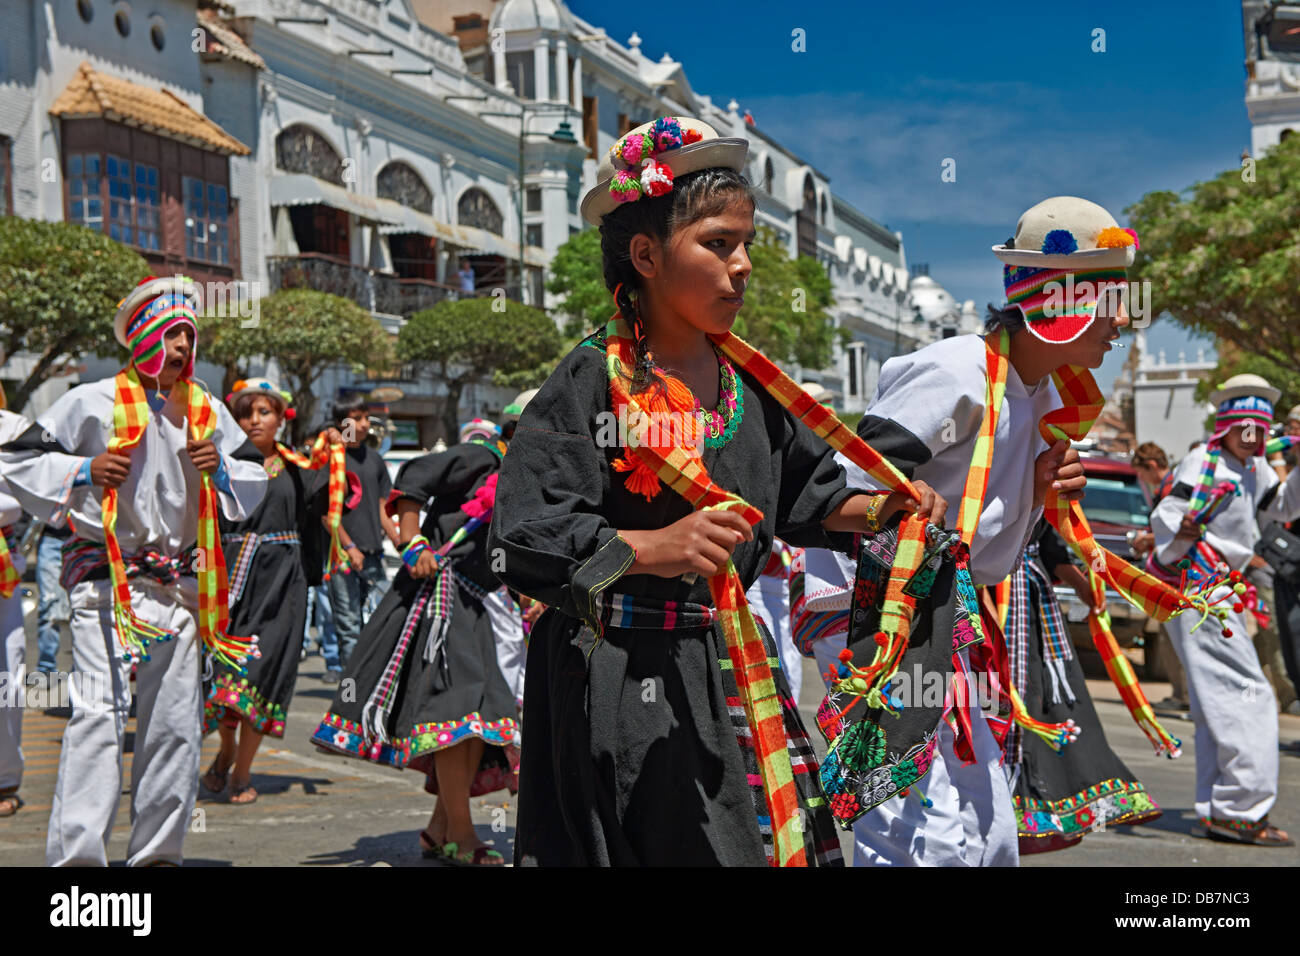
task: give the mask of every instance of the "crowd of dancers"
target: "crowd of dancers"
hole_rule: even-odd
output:
[[[1069,848],[1095,827],[1155,819],[1157,801],[1107,744],[1052,585],[1069,584],[1091,610],[1088,626],[1125,703],[1158,751],[1175,757],[1181,745],[1161,727],[1108,627],[1107,587],[1165,623],[1185,672],[1196,734],[1196,810],[1204,836],[1260,846],[1293,845],[1267,818],[1278,791],[1277,707],[1245,632],[1250,588],[1242,579],[1265,518],[1300,518],[1300,477],[1281,479],[1264,461],[1278,390],[1250,375],[1221,387],[1212,438],[1182,460],[1152,516],[1153,558],[1144,570],[1099,548],[1077,503],[1088,484],[1075,450],[1103,404],[1091,375],[1127,323],[1123,291],[1138,239],[1097,204],[1059,196],[1030,207],[995,253],[1007,296],[980,334],[949,338],[888,362],[857,432],[730,331],[750,280],[755,202],[743,173],[748,144],[690,118],[664,117],[625,134],[605,157],[581,213],[598,230],[614,316],[493,422],[470,421],[450,449],[410,459],[392,480],[367,438],[368,406],[345,402],[305,448],[279,442],[293,400],[269,379],[239,381],[223,403],[192,380],[202,324],[188,279],[148,278],[121,301],[114,330],[131,361],[113,378],[74,387],[34,422],[0,412],[0,521],[11,526],[21,510],[63,535],[61,583],[68,596],[74,670],[107,679],[75,686],[47,835],[50,865],[104,865],[119,798],[133,684],[136,707],[128,864],[177,866],[200,784],[240,805],[257,800],[250,771],[263,736],[283,737],[304,644],[308,608],[326,588],[338,641],[325,649],[337,692],[310,738],[320,750],[423,773],[435,809],[416,839],[423,855],[469,866],[503,866],[506,855],[475,832],[470,798],[502,790],[520,795],[513,861],[522,865],[822,865],[843,863],[837,829],[853,830],[854,865],[1015,865],[1022,853]],[[6,672],[22,671],[25,641],[15,588],[21,558],[11,540],[0,571]],[[21,708],[9,705],[0,728],[0,816],[21,807]],[[820,761],[797,708],[803,657],[815,658],[826,687],[815,720],[827,754]],[[403,561],[390,585],[381,557],[386,537]],[[217,757],[199,774],[204,734],[219,734]]]

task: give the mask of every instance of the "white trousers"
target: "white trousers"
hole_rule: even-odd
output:
[[[182,863],[182,845],[196,803],[202,735],[201,655],[196,626],[197,583],[185,577],[178,586],[165,586],[138,577],[131,582],[132,608],[142,620],[177,632],[174,639],[149,645],[150,660],[139,664],[136,675],[137,712],[131,775],[131,830],[127,852],[128,866],[159,862]],[[46,857],[49,865],[107,866],[107,847],[123,785],[123,755],[131,697],[130,669],[113,629],[111,585],[107,580],[79,582],[70,593],[74,673],[70,685],[72,716],[64,735],[48,832]]]
[[[895,796],[864,814],[854,825],[854,866],[1018,866],[1018,834],[1011,793],[1001,764],[1002,751],[979,709],[971,711],[975,762],[967,765],[953,752],[954,736],[947,722],[942,722],[930,772],[907,797]],[[847,634],[825,637],[814,644],[815,657],[823,677],[846,644]],[[922,804],[918,789],[933,803],[929,808]]]
[[[26,674],[25,663],[26,638],[24,630],[20,586],[9,599],[0,599],[0,686],[5,688],[0,695],[0,795],[17,791],[21,783],[24,765],[21,744],[22,716],[27,696],[25,685]]]
[[[501,672],[512,692],[518,706],[522,707],[524,683],[524,676],[527,647],[522,625],[522,617],[507,589],[503,586],[486,595],[483,602],[493,628],[497,661]]]
[[[789,582],[787,578],[771,575],[760,575],[747,592],[746,597],[753,614],[764,621],[772,635],[777,648],[781,668],[785,671],[795,705],[799,705],[803,671],[803,657],[793,643],[790,618],[789,591]]]
[[[1254,644],[1247,633],[1244,615],[1230,612],[1226,623],[1234,636],[1224,639],[1218,620],[1211,618],[1194,632],[1191,627],[1197,619],[1189,611],[1170,620],[1165,626],[1186,674],[1191,717],[1195,724],[1196,791],[1195,809],[1198,816],[1255,823],[1268,813],[1276,800],[1279,772],[1277,703],[1271,686],[1262,670]],[[1227,591],[1219,588],[1211,597],[1215,599]]]

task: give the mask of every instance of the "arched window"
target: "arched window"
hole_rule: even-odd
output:
[[[827,224],[828,204],[826,193],[823,191],[820,198],[820,223],[824,226]]]
[[[1286,141],[1294,132],[1294,130],[1290,128],[1287,128],[1282,130],[1279,136],[1279,142]]]
[[[485,191],[475,187],[467,190],[461,195],[457,205],[458,224],[480,228],[497,235],[503,235],[503,218],[500,211]]]
[[[770,195],[772,195],[774,174],[773,165],[770,158],[764,159],[763,178],[763,189]]]
[[[305,125],[293,125],[280,132],[276,138],[276,167],[288,173],[301,173],[342,186],[343,182],[343,166],[339,155],[320,133]]]
[[[379,173],[376,182],[376,190],[378,197],[395,201],[409,208],[428,214],[432,214],[433,204],[433,196],[422,177],[407,163],[398,161],[387,164]]]
[[[818,210],[816,189],[812,176],[806,173],[802,191],[802,205],[796,217],[797,235],[797,253],[804,256],[817,257],[817,216]]]

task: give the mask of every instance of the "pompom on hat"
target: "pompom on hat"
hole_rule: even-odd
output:
[[[291,393],[278,387],[275,383],[265,378],[251,378],[235,382],[230,393],[226,397],[226,406],[232,406],[235,399],[244,394],[252,394],[264,396],[279,402],[283,410],[283,417],[287,420],[292,420],[296,415],[295,410],[291,407],[292,397]]]
[[[1062,344],[1075,340],[1094,323],[1097,307],[1107,286],[1125,286],[1127,267],[1132,266],[1139,243],[1135,230],[1119,227],[1112,215],[1098,204],[1077,197],[1060,196],[1041,201],[1021,215],[1013,238],[991,249],[1003,264],[1004,284],[1008,303],[1020,308],[1029,331],[1044,342]]]
[[[676,177],[703,169],[721,167],[743,172],[748,150],[748,140],[736,137],[720,137],[712,127],[702,121],[687,117],[664,116],[635,128],[618,139],[603,156],[597,169],[597,184],[585,196],[581,205],[582,216],[588,223],[598,226],[603,217],[624,202],[636,201],[647,195],[653,197],[664,195],[671,191]]]
[[[168,330],[178,323],[188,324],[195,341],[187,365],[182,374],[187,378],[192,377],[197,346],[197,313],[202,307],[200,287],[192,280],[183,276],[157,277],[150,276],[141,281],[119,304],[114,319],[114,332],[116,340],[131,352],[132,360],[141,374],[156,378],[164,366],[166,351],[163,340]]]

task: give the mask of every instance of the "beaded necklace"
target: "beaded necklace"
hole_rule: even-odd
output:
[[[717,409],[705,410],[696,397],[694,404],[696,413],[702,416],[705,431],[704,444],[710,448],[722,447],[732,438],[743,416],[743,383],[726,357],[719,355],[720,368],[719,399]]]

